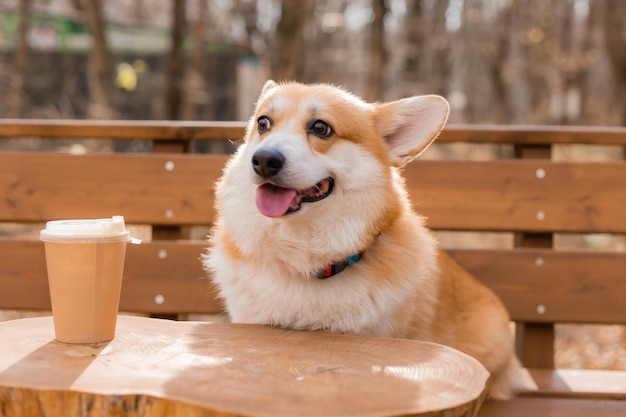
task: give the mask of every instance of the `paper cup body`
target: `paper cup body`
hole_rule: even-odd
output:
[[[40,237],[44,244],[56,338],[59,342],[92,344],[110,341],[114,338],[122,281],[126,248],[126,244],[130,239],[130,233],[126,230],[123,217],[115,216],[110,219],[91,219],[63,220],[48,222]]]

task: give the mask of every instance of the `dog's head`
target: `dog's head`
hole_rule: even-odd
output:
[[[246,140],[250,157],[249,167],[252,180],[257,186],[256,205],[260,213],[269,217],[279,217],[297,213],[308,206],[323,205],[322,201],[336,193],[343,194],[352,189],[366,189],[378,181],[371,176],[384,176],[384,167],[401,167],[418,155],[435,139],[447,119],[449,104],[440,96],[419,96],[379,105],[366,103],[346,91],[327,85],[278,84],[269,80],[264,87],[249,126]]]
[[[435,139],[446,121],[449,109],[447,102],[439,96],[419,96],[381,104],[367,103],[344,90],[328,85],[278,84],[269,80],[263,88],[247,130],[245,141],[228,165],[217,190],[219,211],[236,241],[252,250],[272,234],[295,248],[305,244],[310,248],[317,241],[319,248],[340,254],[358,249],[372,240],[384,225],[401,212],[405,196],[401,181],[397,180],[396,171],[418,155]]]

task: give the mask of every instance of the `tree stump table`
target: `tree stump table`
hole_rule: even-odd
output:
[[[171,321],[147,318],[119,316],[116,337],[112,342],[96,345],[73,345],[55,342],[52,317],[20,319],[0,323],[0,416],[81,416],[166,416],[170,417],[223,416],[475,416],[487,393],[489,374],[475,359],[450,348],[420,341],[340,335],[324,332],[296,331],[242,324]]]

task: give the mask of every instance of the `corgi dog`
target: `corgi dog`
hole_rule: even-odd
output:
[[[367,103],[351,93],[331,85],[309,85],[268,81],[262,90],[242,144],[228,162],[215,190],[217,215],[203,263],[217,287],[231,321],[310,330],[318,329],[347,334],[416,339],[449,345],[478,359],[492,375],[491,396],[498,399],[508,398],[520,387],[521,367],[515,355],[508,313],[498,298],[439,249],[423,218],[413,211],[399,170],[433,143],[447,120],[450,107],[444,98],[432,95],[411,97],[382,104]]]

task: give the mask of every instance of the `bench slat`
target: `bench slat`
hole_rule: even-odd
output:
[[[156,312],[171,313],[194,313],[217,314],[223,311],[222,307],[217,297],[217,293],[202,266],[200,257],[207,247],[207,243],[203,241],[181,241],[177,242],[161,241],[155,241],[145,244],[128,246],[128,260],[125,265],[120,309],[131,311]],[[156,296],[162,296],[163,304],[158,304]]]
[[[536,145],[571,144],[626,145],[626,127],[616,127],[573,126],[523,125],[473,125],[448,125],[442,132],[437,142],[446,142],[482,143],[501,144]]]
[[[79,156],[62,154],[20,153],[0,153],[0,193],[4,198],[0,200],[0,220],[20,222],[38,222],[60,218],[86,218],[109,217],[115,214],[125,215],[127,223],[162,225],[210,224],[213,218],[213,183],[220,175],[227,156],[220,155],[130,154],[94,154]]]
[[[537,386],[537,389],[525,393],[522,395],[545,397],[550,397],[602,399],[613,399],[626,400],[626,371],[575,369],[527,369],[529,375]]]
[[[237,140],[243,138],[247,122],[194,121],[108,120],[76,120],[22,119],[1,119],[0,124],[0,137],[82,138],[167,140],[176,139],[228,139]],[[437,140],[441,142],[457,142],[530,145],[577,144],[626,145],[626,128],[620,127],[566,126],[490,125],[448,125]]]
[[[246,122],[237,122],[215,121],[208,122],[194,121],[139,121],[117,120],[74,120],[0,119],[0,137],[78,138],[101,139],[136,139],[159,140],[184,140],[223,139],[237,140],[241,139],[245,131]]]
[[[214,289],[202,267],[199,258],[207,244],[203,242],[179,242],[158,241],[137,245],[128,245],[120,305],[120,311],[155,313],[199,313],[216,314],[222,311]],[[42,310],[50,309],[50,302],[44,251],[42,242],[25,240],[0,240],[0,252],[3,260],[0,264],[0,307],[8,309],[19,309]],[[162,300],[162,304],[155,301]]]
[[[614,400],[579,399],[571,398],[551,398],[519,397],[506,401],[488,401],[484,403],[478,414],[479,417],[554,417],[559,416],[576,417],[622,417],[626,415],[626,401]]]
[[[515,321],[552,323],[556,322],[626,324],[626,281],[623,274],[626,269],[626,253],[606,253],[575,251],[555,251],[548,249],[518,249],[514,250],[450,250],[450,254],[455,260],[498,294],[506,306]]]
[[[622,214],[626,203],[626,163],[556,163],[537,161],[464,162],[456,161],[418,161],[408,166],[405,171],[408,186],[417,210],[428,218],[428,225],[434,229],[552,232],[626,232],[626,217]],[[0,158],[0,193],[6,197],[0,201],[0,220],[36,222],[56,218],[109,216],[113,213],[124,215],[129,223],[164,225],[210,225],[214,215],[212,188],[214,182],[220,175],[227,156],[223,155],[123,154],[94,154],[79,156],[61,154],[21,153],[1,153]],[[537,171],[541,169],[546,176],[538,179]],[[166,163],[172,163],[174,168],[168,172]]]
[[[626,233],[626,217],[623,213],[626,206],[626,162],[570,163],[543,161],[504,161],[482,162],[452,161],[423,161],[410,164],[404,171],[415,209],[428,218],[427,223],[432,229],[509,231],[520,232],[593,232]]]
[[[626,283],[623,279],[623,272],[626,268],[626,254],[614,254],[586,252],[519,249],[514,251],[502,250],[454,250],[449,252],[458,262],[499,294],[514,320],[536,322],[626,323]],[[203,241],[158,241],[139,245],[128,245],[121,308],[128,311],[159,312],[211,313],[220,312],[214,289],[206,279],[199,258],[207,246]],[[26,309],[48,308],[49,301],[43,244],[37,241],[0,240],[0,251],[4,259],[0,266],[0,305],[7,308]],[[155,302],[156,295],[162,295],[165,302],[161,305]],[[544,306],[543,315],[538,312],[538,305]],[[537,257],[542,259],[542,266],[536,266]]]

